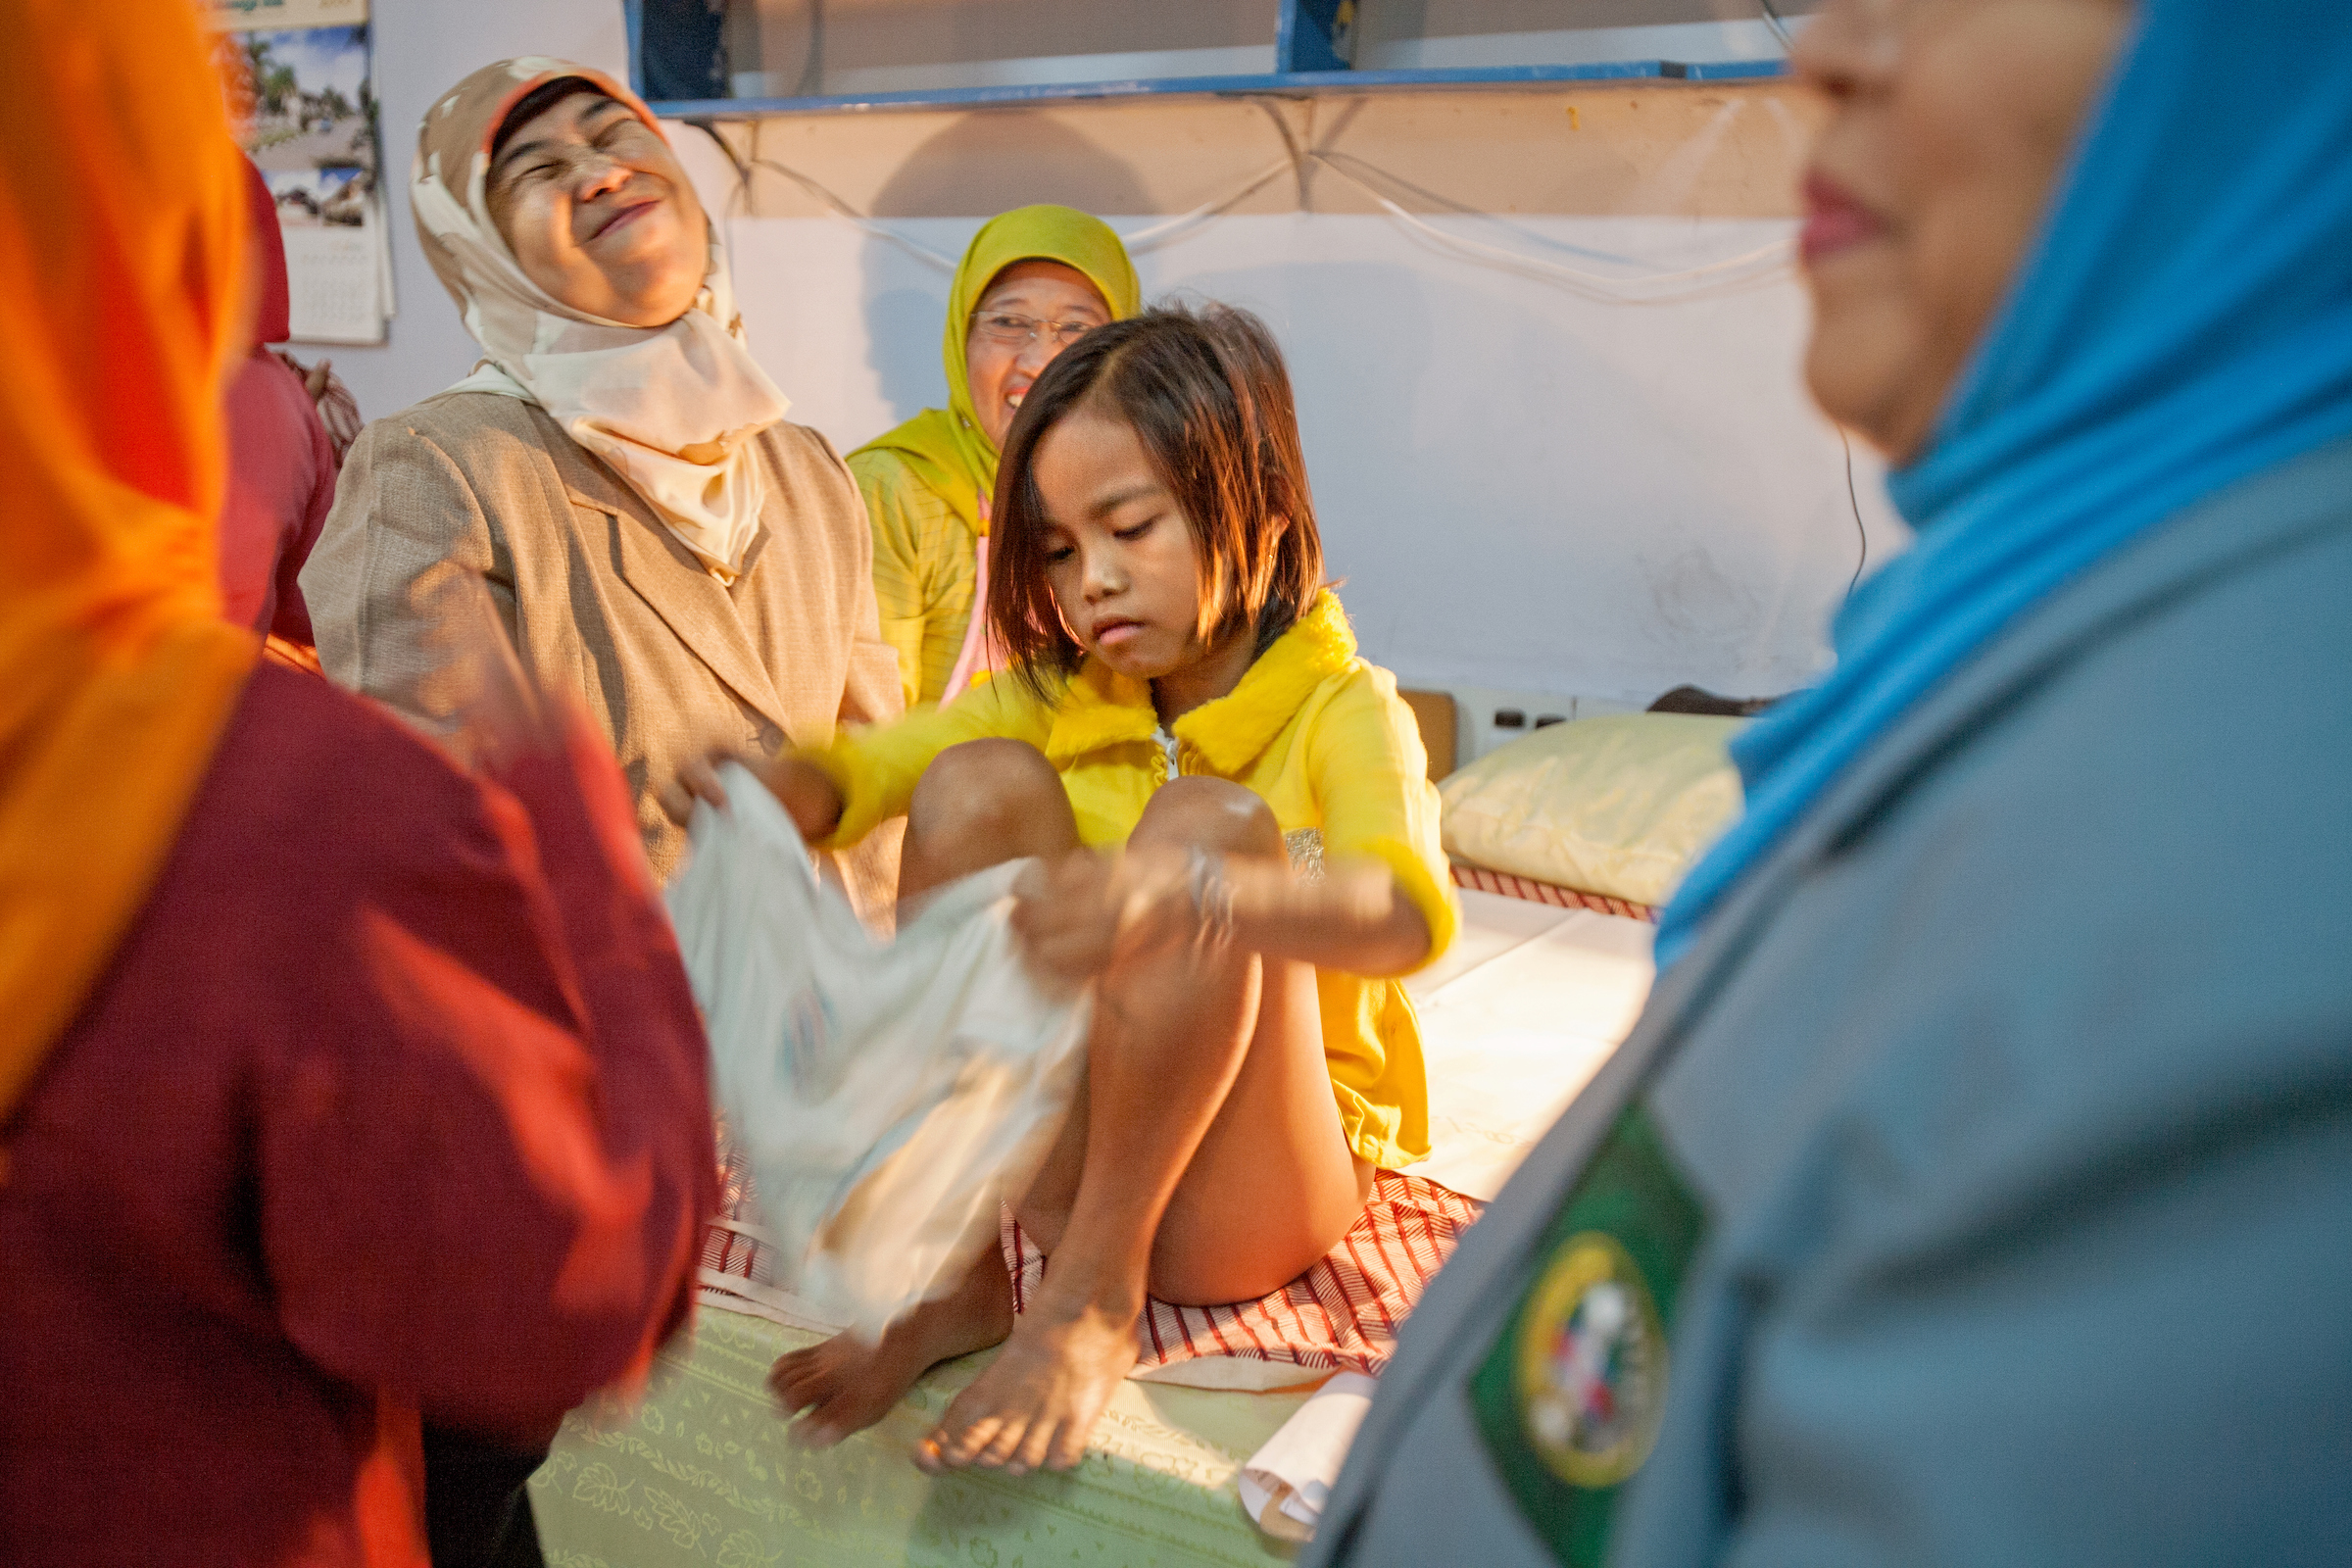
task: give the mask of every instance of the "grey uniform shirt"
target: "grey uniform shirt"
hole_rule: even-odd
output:
[[[1659,987],[1634,1035],[1472,1232],[1413,1316],[1307,1560],[1315,1563],[1539,1568],[1555,1560],[1505,1491],[1464,1391],[1530,1287],[1539,1238],[1622,1109],[1642,1102],[1706,1214],[1705,1233],[1678,1294],[1657,1441],[1614,1507],[1607,1560],[1646,1568],[1965,1564],[2064,1568],[2352,1564],[2352,443],[2338,443],[2192,509],[2031,611],[1894,727],[1730,897]]]

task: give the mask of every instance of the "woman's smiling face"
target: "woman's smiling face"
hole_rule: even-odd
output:
[[[1042,505],[1048,580],[1062,620],[1081,647],[1122,674],[1151,681],[1200,661],[1200,553],[1191,528],[1154,469],[1137,433],[1128,423],[1082,407],[1057,421],[1036,446],[1030,472]]]
[[[683,315],[699,293],[709,265],[707,217],[667,143],[623,103],[602,94],[583,92],[561,99],[514,130],[498,153],[488,177],[489,212],[524,273],[556,300],[589,315],[644,328],[663,325]]]
[[[1081,271],[1057,261],[1028,260],[1006,267],[991,280],[966,327],[966,380],[982,430],[999,450],[1028,389],[1065,346],[1054,328],[1093,328],[1112,319],[1102,297]],[[1005,341],[988,330],[990,318],[1019,318],[1040,328],[1025,342]]]
[[[1801,244],[1816,316],[1806,369],[1815,398],[1832,417],[1861,433],[1898,463],[1921,453],[1968,359],[1990,325],[2039,227],[2087,111],[2121,48],[2132,11],[2131,0],[1830,0],[1802,32],[1792,57],[1797,74],[1832,100],[1832,114],[1816,145],[1804,191],[1808,214]]]

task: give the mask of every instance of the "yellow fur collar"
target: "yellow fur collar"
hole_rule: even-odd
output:
[[[1181,716],[1174,726],[1176,736],[1219,774],[1237,774],[1263,751],[1320,683],[1350,665],[1358,646],[1338,598],[1325,589],[1303,615],[1251,664],[1233,691]],[[1149,683],[1118,675],[1090,656],[1066,688],[1058,705],[1046,750],[1050,760],[1060,766],[1102,747],[1132,741],[1149,741],[1158,726]]]

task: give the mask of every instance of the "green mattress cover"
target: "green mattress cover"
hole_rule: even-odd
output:
[[[1241,1466],[1304,1401],[1306,1394],[1211,1392],[1128,1381],[1113,1397],[1078,1469],[1017,1478],[972,1471],[934,1480],[916,1469],[907,1455],[953,1397],[980,1372],[993,1350],[935,1367],[883,1422],[825,1452],[795,1448],[764,1379],[774,1358],[821,1338],[768,1320],[704,1305],[691,1339],[662,1351],[643,1400],[575,1410],[530,1489],[550,1568],[747,1568],[907,1564],[920,1568],[1183,1568],[1289,1561],[1296,1550],[1263,1535],[1244,1513],[1236,1489]]]

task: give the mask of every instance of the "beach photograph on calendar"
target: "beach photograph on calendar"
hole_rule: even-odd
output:
[[[371,79],[369,28],[364,24],[248,31],[229,35],[241,67],[243,103],[236,105],[245,146],[271,193],[286,243],[293,337],[299,341],[381,343],[389,314],[389,271],[379,181],[379,113]]]
[[[351,168],[333,168],[305,172],[264,172],[265,180],[275,203],[281,227],[294,228],[332,225],[354,228],[365,227],[374,183],[367,171]]]
[[[373,192],[377,167],[378,112],[369,73],[368,27],[362,24],[242,33],[240,37],[252,98],[245,138],[248,152],[267,176],[334,172],[345,186],[357,185],[360,199]],[[312,185],[288,182],[279,205],[308,209]]]

